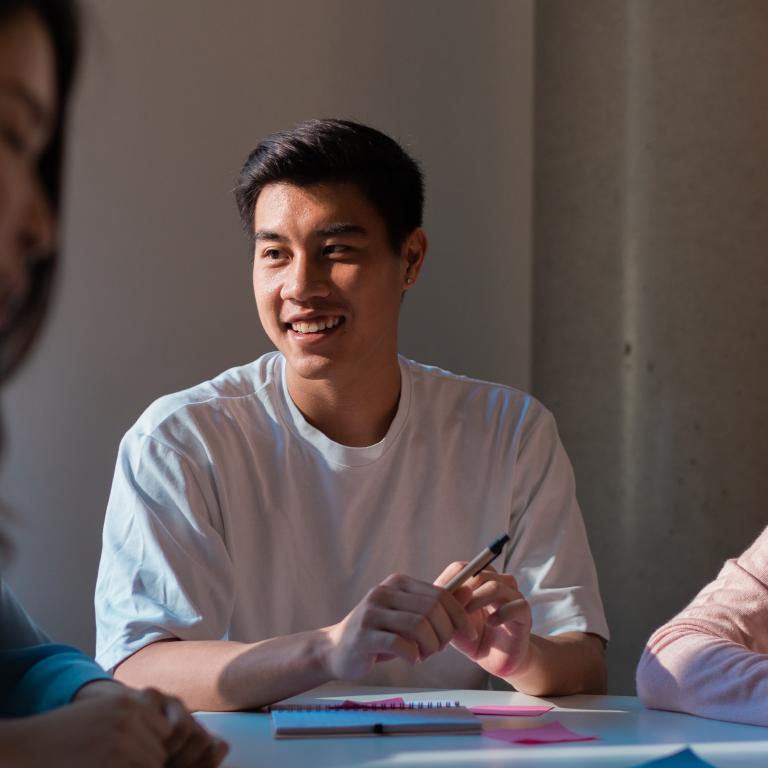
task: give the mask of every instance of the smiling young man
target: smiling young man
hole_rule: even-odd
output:
[[[248,156],[235,195],[253,247],[253,287],[261,323],[278,351],[152,405],[122,440],[107,514],[96,598],[98,660],[126,683],[152,685],[178,694],[192,708],[229,709],[263,705],[336,678],[396,686],[485,687],[490,674],[534,695],[604,691],[603,643],[608,637],[593,565],[575,495],[572,473],[550,414],[530,396],[510,388],[458,376],[397,356],[397,334],[401,299],[416,284],[428,245],[421,221],[424,188],[419,168],[397,143],[372,128],[345,121],[317,119],[266,139]],[[511,536],[498,571],[489,567],[452,593],[442,587],[467,559],[505,531]]]

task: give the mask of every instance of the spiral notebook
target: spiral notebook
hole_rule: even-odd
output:
[[[431,702],[367,704],[347,701],[340,705],[320,705],[310,706],[292,705],[278,706],[271,709],[273,736],[279,738],[380,734],[476,734],[481,732],[481,722],[466,708],[455,702],[435,701]]]

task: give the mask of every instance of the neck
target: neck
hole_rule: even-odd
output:
[[[335,442],[352,447],[365,447],[379,442],[386,434],[397,411],[401,386],[399,365],[396,356],[391,363],[373,371],[369,370],[344,380],[306,380],[296,376],[290,368],[286,366],[288,392],[295,404],[309,423]]]

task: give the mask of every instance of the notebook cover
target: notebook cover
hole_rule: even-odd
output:
[[[446,733],[467,734],[477,734],[481,732],[481,722],[465,707],[413,708],[399,708],[365,709],[315,709],[273,710],[271,714],[272,719],[273,735],[278,738],[308,736],[333,736],[337,735]]]

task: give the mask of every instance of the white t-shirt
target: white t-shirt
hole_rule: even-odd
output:
[[[534,632],[543,636],[578,630],[608,637],[595,571],[575,495],[573,475],[550,413],[530,396],[510,388],[466,378],[400,358],[401,394],[396,415],[385,437],[375,445],[355,449],[333,442],[306,421],[287,393],[282,355],[273,352],[188,390],[159,399],[142,416],[121,441],[106,518],[96,594],[97,661],[109,670],[146,644],[165,638],[255,641],[325,626],[340,621],[371,588],[395,571],[431,582],[450,561],[469,559],[505,531],[512,537],[496,565],[515,576],[532,609]],[[413,667],[397,660],[378,664],[362,682],[380,685],[475,688],[487,686],[487,673],[451,647]]]

